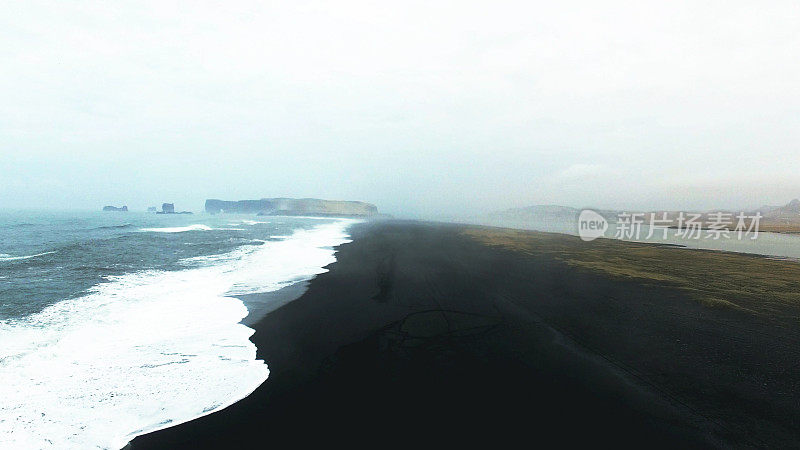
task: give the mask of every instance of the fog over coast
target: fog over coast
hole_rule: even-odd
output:
[[[383,212],[405,217],[447,217],[539,204],[640,209],[746,208],[785,203],[800,195],[799,179],[800,41],[797,2],[777,1],[758,7],[744,0],[720,3],[611,1],[596,9],[588,2],[403,2],[394,5],[352,1],[268,3],[254,1],[170,3],[147,1],[108,4],[29,2],[7,9],[0,20],[5,33],[0,39],[7,69],[0,74],[0,174],[0,208],[73,208],[93,210],[102,205],[127,205],[135,211],[168,201],[199,212],[206,198],[309,197],[365,201],[379,206]]]

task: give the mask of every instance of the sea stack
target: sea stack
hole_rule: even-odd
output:
[[[192,214],[192,212],[190,211],[185,211],[177,212],[175,211],[175,207],[173,203],[163,203],[162,205],[162,209],[161,211],[157,211],[156,214]]]

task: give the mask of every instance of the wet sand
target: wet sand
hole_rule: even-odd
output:
[[[180,448],[271,448],[284,445],[415,445],[510,444],[605,445],[661,447],[788,446],[800,443],[799,334],[790,327],[775,327],[773,320],[730,308],[708,307],[670,284],[620,278],[564,263],[549,254],[527,254],[483,244],[463,233],[465,226],[389,221],[358,225],[352,229],[354,242],[340,246],[336,262],[306,286],[244,300],[261,306],[252,339],[272,371],[268,380],[248,397],[226,409],[191,422],[134,439],[133,449]],[[269,312],[272,301],[283,305]]]

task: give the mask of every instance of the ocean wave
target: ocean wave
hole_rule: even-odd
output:
[[[15,224],[4,225],[3,228],[25,228],[34,227],[37,225],[33,223],[17,223]]]
[[[130,223],[126,223],[124,224],[116,225],[102,226],[94,228],[95,230],[102,229],[121,229],[130,228],[134,226]]]
[[[138,231],[147,232],[175,233],[181,232],[194,231],[209,231],[214,229],[204,224],[194,224],[189,226],[179,227],[174,227],[152,228],[142,228]]]
[[[351,223],[344,221],[295,232],[289,239],[239,247],[231,252],[195,262],[198,266],[176,271],[147,271],[107,277],[107,282],[96,285],[83,297],[62,301],[26,318],[0,321],[0,380],[0,448],[120,448],[136,436],[192,420],[224,408],[252,393],[270,374],[266,362],[256,359],[256,347],[249,339],[254,331],[239,322],[249,314],[244,304],[233,296],[245,293],[268,292],[327,271],[322,267],[335,261],[334,246],[350,241],[345,229]]]
[[[244,229],[238,228],[213,228],[209,226],[202,224],[194,224],[189,226],[181,227],[175,227],[153,228],[142,228],[138,231],[145,232],[176,233],[182,232],[195,231],[244,231]]]
[[[228,294],[237,295],[274,291],[291,284],[312,279],[316,275],[327,272],[326,266],[336,261],[334,247],[351,241],[346,229],[358,220],[342,219],[333,223],[321,225],[309,230],[297,230],[290,236],[282,240],[266,242],[256,247],[258,251],[248,252],[230,263],[233,285]]]
[[[226,241],[231,243],[244,244],[255,244],[259,245],[267,241],[263,239],[248,238],[242,237],[229,237]],[[200,242],[184,242],[183,245],[190,246],[209,245],[218,243],[220,241],[202,241]]]
[[[0,254],[0,262],[11,261],[24,260],[33,258],[50,254],[56,253],[56,251],[49,251],[45,252],[31,255],[21,256],[15,256],[7,254]]]
[[[264,221],[260,221],[244,219],[239,221],[233,222],[229,222],[228,225],[233,226],[247,225],[268,224],[272,223],[274,222]]]

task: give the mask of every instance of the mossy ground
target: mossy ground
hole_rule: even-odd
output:
[[[730,307],[760,315],[775,316],[791,319],[800,319],[800,263],[746,254],[688,249],[661,245],[636,243],[607,239],[584,242],[576,236],[499,228],[469,227],[464,231],[466,235],[485,244],[501,247],[531,255],[550,255],[572,266],[604,273],[609,275],[674,286],[687,292],[701,303],[710,307]]]

